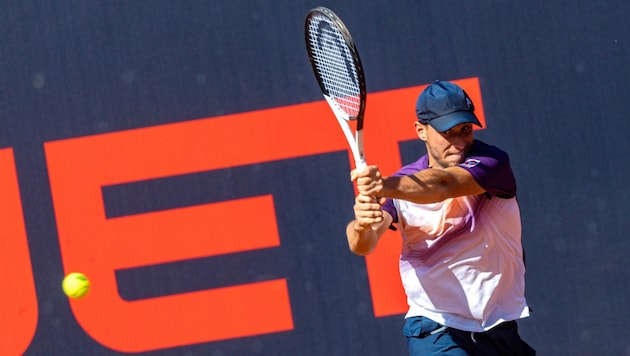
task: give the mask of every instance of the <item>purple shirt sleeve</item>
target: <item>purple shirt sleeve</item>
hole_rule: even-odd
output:
[[[505,152],[494,146],[489,145],[477,140],[475,140],[469,156],[459,166],[468,170],[480,186],[486,190],[486,192],[490,197],[495,196],[501,198],[513,198],[516,194],[516,182],[510,165],[509,156]],[[403,167],[391,176],[400,176],[409,175],[424,169],[428,169],[428,156],[424,155],[417,161]],[[393,218],[394,223],[398,223],[398,215],[392,199],[388,199],[383,206],[383,210],[389,213]]]
[[[510,165],[509,156],[503,151],[498,148],[476,140],[469,155],[463,163],[459,164],[459,166],[468,170],[480,186],[484,188],[489,195],[501,198],[513,198],[516,194],[516,182]]]

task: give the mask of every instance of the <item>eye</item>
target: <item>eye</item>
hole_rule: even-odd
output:
[[[473,129],[472,125],[465,125],[463,128],[462,126],[461,133],[468,133],[472,132]]]

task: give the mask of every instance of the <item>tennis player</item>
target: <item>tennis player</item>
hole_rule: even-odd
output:
[[[415,130],[426,146],[427,154],[388,177],[382,177],[377,165],[351,171],[351,179],[356,182],[359,192],[354,205],[355,219],[348,224],[346,232],[350,250],[359,255],[367,255],[375,249],[380,238],[388,228],[399,229],[402,239],[402,250],[399,263],[401,277],[409,305],[403,330],[410,355],[534,355],[535,351],[519,337],[516,320],[530,315],[524,294],[525,265],[521,239],[521,219],[516,194],[516,183],[506,152],[473,138],[473,125],[482,126],[474,113],[474,105],[463,89],[453,83],[438,81],[424,89],[417,100]]]

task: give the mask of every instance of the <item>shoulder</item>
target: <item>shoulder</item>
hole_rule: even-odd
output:
[[[478,184],[484,188],[490,195],[502,197],[513,197],[516,193],[516,182],[511,167],[509,156],[506,152],[496,146],[490,145],[476,139],[467,159],[462,163],[459,166],[467,170],[474,177]]]
[[[409,175],[428,168],[428,155],[424,155],[414,162],[404,166],[394,173],[392,176],[404,176]]]
[[[459,165],[465,168],[473,168],[479,165],[509,167],[510,165],[510,160],[508,154],[504,151],[496,146],[490,145],[479,140],[475,140],[472,148],[465,160]]]
[[[470,154],[469,152],[469,157],[489,157],[501,160],[508,160],[509,162],[509,157],[507,153],[503,150],[496,146],[488,144],[484,142],[479,140],[475,140],[472,148]]]

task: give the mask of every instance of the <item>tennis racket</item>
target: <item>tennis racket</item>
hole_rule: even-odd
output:
[[[361,169],[367,166],[364,153],[363,142],[363,119],[366,102],[366,88],[363,70],[355,44],[348,29],[337,15],[325,7],[318,7],[313,9],[307,14],[305,22],[305,38],[308,55],[313,71],[325,98],[337,119],[350,146],[355,163],[355,169]],[[351,127],[350,121],[356,121],[354,134]]]

